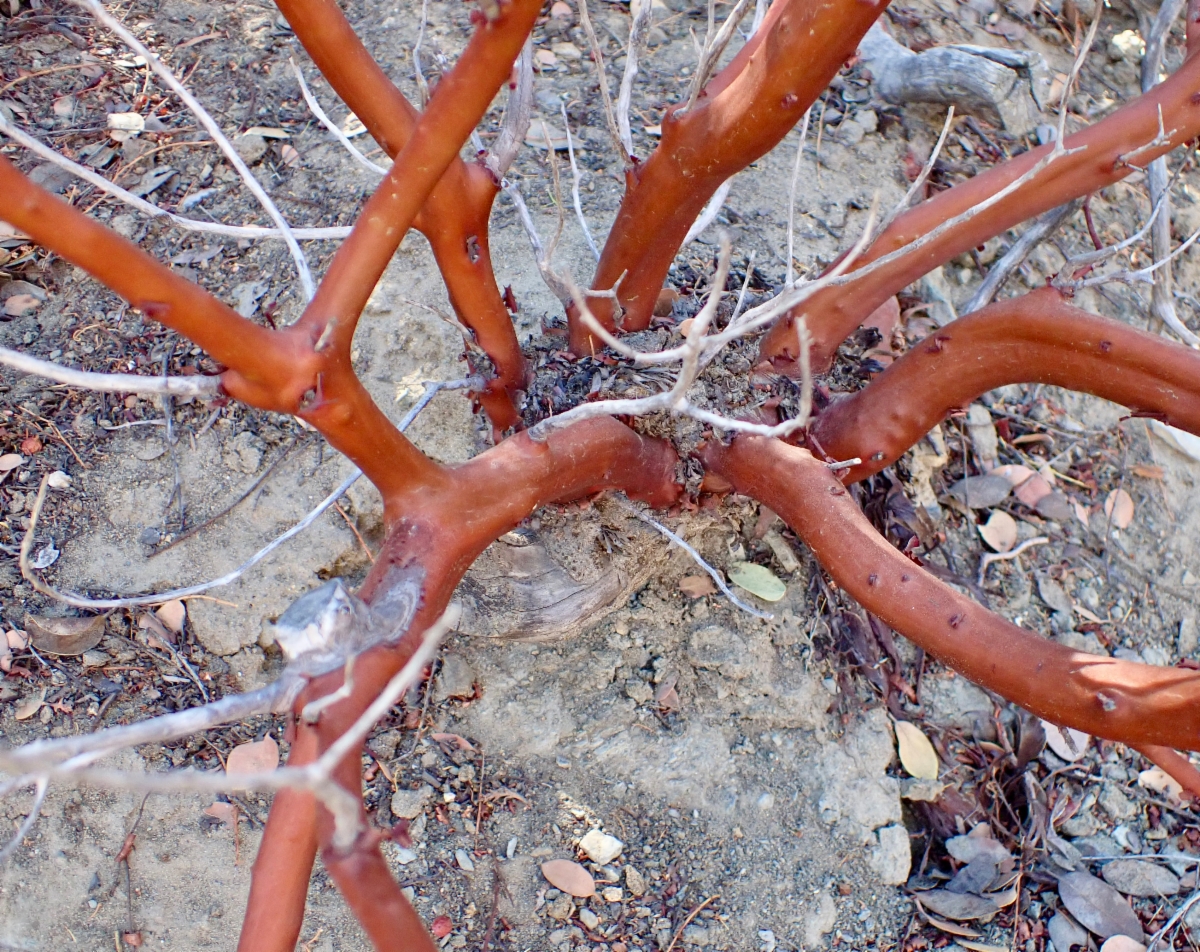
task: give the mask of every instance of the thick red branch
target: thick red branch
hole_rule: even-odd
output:
[[[607,291],[621,278],[619,301],[625,312],[621,325],[628,331],[647,328],[662,282],[690,226],[721,183],[777,145],[802,116],[856,48],[859,41],[887,4],[884,0],[777,0],[755,37],[707,87],[694,108],[682,116],[673,108],[663,117],[661,142],[646,162],[626,170],[627,191],[604,248],[592,286]],[[584,355],[600,345],[571,314],[571,349]],[[594,299],[591,309],[610,331],[616,328],[611,300]]]
[[[1103,397],[1195,433],[1200,433],[1200,352],[1071,306],[1057,290],[1047,288],[994,304],[950,324],[914,346],[862,390],[836,401],[819,415],[810,430],[822,452],[832,459],[862,458],[863,463],[843,473],[843,482],[855,482],[890,465],[953,409],[964,407],[986,391],[1011,383],[1050,384]]]
[[[545,503],[569,500],[605,489],[616,489],[657,506],[670,505],[681,491],[675,480],[676,454],[668,444],[642,437],[610,417],[583,422],[552,434],[543,444],[519,434],[461,466],[448,470],[445,487],[425,487],[385,497],[390,532],[361,594],[368,601],[384,594],[393,568],[423,572],[422,602],[405,638],[396,645],[373,648],[356,659],[352,696],[325,709],[317,726],[299,725],[300,736],[315,737],[318,750],[326,750],[352,723],[410,657],[421,635],[444,611],[465,571],[487,545]],[[318,811],[324,860],[379,949],[402,948],[389,942],[386,934],[413,935],[409,910],[392,880],[373,840],[364,838],[349,855],[341,856],[330,850],[331,825],[325,811]],[[341,672],[317,678],[297,703],[298,710],[311,699],[331,693],[341,685]],[[357,795],[360,791],[360,763],[357,753],[340,764],[337,781]]]
[[[842,588],[890,626],[974,682],[996,692],[1049,721],[1124,743],[1188,749],[1200,749],[1200,672],[1176,668],[1162,668],[1083,653],[1046,640],[995,615],[929,575],[894,548],[873,529],[842,484],[806,450],[758,437],[739,437],[728,447],[713,443],[701,453],[705,466],[778,513],[802,538],[818,560]]]
[[[33,240],[90,273],[149,317],[185,335],[242,378],[247,387],[273,391],[295,374],[297,362],[305,363],[304,355],[292,342],[244,318],[203,289],[176,274],[132,243],[31,182],[4,158],[0,156],[0,217],[29,234]]]
[[[797,344],[793,321],[803,313],[813,338],[812,365],[819,372],[828,368],[838,345],[885,300],[939,265],[1034,216],[1123,179],[1167,151],[1200,135],[1200,56],[1187,61],[1171,78],[1101,121],[1065,139],[1066,148],[1083,150],[1058,158],[1004,200],[946,232],[928,244],[852,282],[818,291],[773,326],[763,341],[761,353],[784,372],[796,372]],[[906,245],[1001,191],[1038,163],[1052,147],[1048,145],[1028,152],[941,193],[900,216],[854,264],[858,269]],[[1159,132],[1160,115],[1168,140],[1149,149]]]
[[[428,238],[457,316],[473,331],[478,344],[492,361],[497,373],[479,398],[494,426],[504,430],[519,422],[513,396],[527,385],[527,370],[510,316],[502,300],[493,271],[488,242],[488,216],[499,186],[487,170],[476,164],[468,166],[456,154],[413,222]],[[318,68],[387,154],[394,159],[411,139],[420,115],[375,61],[333,0],[277,0],[277,4]]]
[[[302,927],[309,883],[317,848],[317,812],[315,799],[310,792],[290,789],[276,793],[253,868],[250,893],[237,952],[294,952]],[[300,735],[292,746],[288,759],[288,766],[299,767],[312,762],[316,755],[316,738],[313,733]]]

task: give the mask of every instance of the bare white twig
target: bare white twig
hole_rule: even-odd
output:
[[[947,116],[938,139],[926,163],[903,197],[884,220],[880,224],[876,235],[881,234],[886,230],[899,214],[909,207],[914,197],[921,191],[933,169],[953,125],[955,113],[954,105],[949,105]]]
[[[417,38],[412,51],[415,80],[418,87],[419,102],[421,110],[425,109],[429,100],[429,89],[428,84],[423,74],[420,58],[420,52],[427,24],[428,0],[422,0],[419,28]]]
[[[461,611],[453,604],[424,634],[420,643],[408,661],[353,724],[314,762],[303,767],[284,767],[270,771],[230,775],[223,771],[182,771],[159,773],[140,773],[88,767],[97,758],[90,750],[72,759],[44,768],[44,778],[64,777],[74,781],[115,789],[133,789],[151,792],[202,792],[217,793],[241,790],[270,792],[288,788],[306,789],[312,792],[333,815],[335,822],[334,846],[340,849],[348,849],[361,830],[360,800],[333,782],[333,773],[340,761],[358,748],[375,723],[420,677],[446,633],[456,625]],[[20,751],[0,751],[0,768],[18,768]]]
[[[498,180],[502,180],[518,153],[529,129],[533,96],[532,40],[528,38],[516,62],[517,76],[516,87],[510,91],[501,123],[501,128],[485,161]]]
[[[1099,25],[1104,6],[1105,0],[1096,0],[1091,23],[1083,43],[1074,60],[1061,94],[1056,140],[1056,145],[1060,146],[1066,136],[1066,121],[1069,111],[1069,99],[1086,57],[1094,41]]]
[[[980,286],[966,303],[959,308],[959,316],[964,316],[982,308],[991,302],[1009,276],[1023,263],[1031,251],[1057,229],[1062,222],[1080,206],[1080,201],[1066,203],[1046,213],[1034,221],[1021,235],[1004,255],[992,264]]]
[[[978,580],[978,584],[982,585],[988,566],[994,562],[1014,559],[1031,547],[1046,544],[1050,541],[1047,537],[1038,536],[1027,540],[1016,547],[1005,552],[995,553],[984,553],[981,558]]]
[[[352,142],[342,129],[337,126],[324,111],[307,84],[301,71],[294,59],[290,58],[289,62],[300,87],[302,95],[313,114],[340,143],[357,163],[377,175],[382,176],[387,174],[388,168],[377,164],[366,157]]]
[[[133,35],[121,22],[111,15],[99,0],[70,0],[75,4],[91,12],[101,23],[146,60],[148,66],[183,102],[213,139],[232,166],[236,169],[247,187],[275,223],[295,263],[306,300],[311,300],[315,292],[315,285],[308,263],[287,221],[224,134],[215,120],[163,62]]]
[[[340,499],[361,476],[362,472],[356,468],[343,482],[299,522],[273,540],[232,571],[213,580],[152,595],[102,599],[92,599],[77,593],[60,591],[44,583],[31,567],[29,558],[44,503],[49,475],[43,477],[30,516],[30,525],[23,539],[19,555],[19,565],[23,576],[38,592],[75,607],[100,610],[151,605],[200,594],[211,589],[230,584],[284,543],[305,530],[327,509]],[[439,390],[477,388],[483,382],[478,378],[472,377],[461,380],[426,384],[427,391],[397,427],[403,432]]]
[[[503,187],[505,192],[513,203],[517,211],[534,253],[536,263],[542,280],[564,306],[569,306],[572,300],[571,293],[563,279],[552,267],[547,253],[528,208],[519,189],[514,182],[505,180]]]
[[[35,797],[29,812],[11,839],[0,851],[0,864],[6,862],[24,840],[35,823],[39,815],[47,794],[49,782],[49,778],[42,776],[35,779],[36,787]]]
[[[586,241],[596,260],[600,260],[600,252],[593,238],[583,212],[579,189],[580,181],[580,174],[576,161],[566,104],[561,104],[561,109],[567,141],[569,158],[572,174],[572,195],[575,212]]]
[[[681,245],[683,247],[689,244],[701,235],[712,223],[720,212],[731,188],[733,177],[730,177],[720,185],[701,211],[689,229]]]
[[[720,58],[734,34],[735,30],[750,7],[750,0],[739,0],[714,37],[713,31],[712,8],[710,3],[709,26],[696,71],[692,79],[686,104],[675,113],[678,117],[694,108],[704,86],[708,81]]]
[[[671,530],[642,511],[621,496],[614,496],[615,501],[624,509],[637,518],[656,529],[673,543],[685,551],[711,578],[721,592],[738,608],[756,617],[767,620],[773,619],[773,614],[759,610],[738,598],[727,585],[722,575],[701,556],[696,549]]]
[[[0,363],[27,374],[40,376],[68,385],[100,392],[160,394],[207,399],[219,395],[221,388],[220,378],[215,376],[167,377],[156,377],[128,374],[110,374],[77,370],[39,359],[11,349],[0,347]]]
[[[94,171],[67,158],[6,121],[0,111],[0,132],[44,159],[68,171],[108,194],[152,217],[164,217],[186,230],[237,238],[259,239],[284,237],[280,229],[261,226],[234,226],[195,220],[169,212],[118,186]],[[339,239],[347,237],[351,229],[347,227],[305,228],[291,228],[294,235],[304,240]]]
[[[789,187],[787,227],[787,240],[785,288],[793,288],[795,200],[803,154],[812,110],[806,110],[801,126],[798,145]]]
[[[652,0],[641,0],[633,4],[636,8],[633,15],[626,50],[626,60],[619,90],[616,112],[619,137],[628,156],[633,156],[633,147],[630,117],[632,91],[639,65],[639,58],[645,47],[653,19],[653,7]]]
[[[630,165],[630,154],[626,148],[617,123],[607,83],[603,52],[589,15],[587,0],[578,0],[578,5],[581,23],[589,40],[597,73],[597,79],[608,127],[616,149],[622,160],[624,168]]]

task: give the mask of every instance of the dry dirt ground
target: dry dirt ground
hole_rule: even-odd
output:
[[[379,825],[410,819],[413,848],[387,847],[426,922],[446,916],[445,947],[477,949],[778,949],[944,947],[953,937],[918,918],[902,883],[925,889],[952,874],[944,840],[981,825],[1020,860],[1016,906],[968,924],[978,941],[1039,952],[1058,904],[1055,866],[1027,840],[1033,817],[1003,748],[1020,734],[1019,714],[898,642],[892,682],[879,685],[879,651],[789,531],[745,499],[663,517],[720,569],[750,558],[788,582],[769,623],[740,612],[720,596],[687,597],[678,586],[697,566],[609,500],[541,512],[491,550],[463,588],[475,612],[446,648],[429,689],[406,699],[375,732],[363,761],[368,805]],[[223,575],[296,521],[345,477],[349,465],[290,419],[240,408],[93,395],[0,371],[0,450],[24,457],[0,482],[0,610],[6,630],[26,630],[26,614],[65,613],[21,580],[14,557],[42,474],[63,470],[73,482],[51,496],[38,540],[60,550],[47,580],[93,594],[154,592]],[[1010,496],[992,504],[1016,517],[1021,540],[1044,535],[1049,542],[989,568],[982,592],[1006,617],[1074,646],[1167,664],[1195,656],[1200,465],[1109,405],[1043,388],[1011,387],[984,398],[1006,462],[1054,469],[1058,496],[1037,510]],[[268,799],[230,796],[242,819],[233,829],[205,814],[209,799],[54,788],[34,830],[0,871],[0,949],[233,948]],[[262,220],[229,168],[140,65],[65,4],[8,2],[0,19],[0,108],[50,143],[170,208],[228,223]],[[187,79],[232,135],[263,127],[240,140],[262,181],[295,224],[348,224],[374,182],[310,116],[287,61],[294,56],[337,123],[347,117],[269,4],[171,1],[120,10]],[[188,627],[178,649],[212,695],[259,686],[280,664],[262,626],[326,577],[361,578],[381,534],[378,496],[361,484],[303,534],[229,585],[187,601]],[[878,100],[860,67],[849,66],[818,105],[796,196],[798,267],[819,268],[852,241],[878,188],[885,208],[907,187],[904,170],[926,159],[943,115],[931,107],[896,107]],[[87,730],[201,702],[199,686],[151,639],[137,611],[110,614],[105,638],[82,658],[15,650],[0,688],[0,728],[5,744]],[[135,314],[67,264],[15,239],[0,244],[0,299],[32,294],[37,303],[0,325],[0,343],[91,370],[211,370],[200,351]],[[1121,746],[1093,743],[1073,766],[1044,751],[1027,771],[1059,805],[1058,828],[1084,856],[1197,850],[1196,815],[1137,782],[1147,764]],[[623,192],[619,163],[608,141],[585,38],[572,11],[540,21],[534,131],[513,172],[545,236],[557,219],[540,122],[561,135],[564,103],[577,141],[583,210],[600,241]],[[463,377],[462,345],[424,239],[410,235],[373,298],[356,340],[356,366],[374,397],[397,420],[428,381]],[[7,146],[4,152],[43,182],[258,319],[292,320],[301,301],[279,246],[198,237],[152,222]],[[946,492],[979,466],[964,416],[942,425],[944,456],[925,443],[896,470],[898,496],[880,479],[859,497],[900,543],[913,536],[922,470],[932,473],[931,532],[944,534],[926,561],[950,581],[976,593],[984,509],[968,513]],[[944,0],[892,9],[891,30],[913,48],[956,42],[1035,49],[1058,74],[1070,67],[1073,8]],[[784,279],[788,190],[796,133],[736,179],[719,221],[732,235],[739,282],[752,252],[759,291]],[[906,321],[882,348],[865,339],[847,350],[826,387],[850,389],[932,326],[929,314],[968,297],[1010,233],[902,295]],[[645,155],[663,106],[680,98],[696,61],[690,31],[703,32],[705,10],[674,0],[659,8],[634,113],[635,145]],[[502,576],[526,565],[566,567],[552,582],[582,588],[615,575],[622,599],[583,632],[534,630]],[[513,208],[502,196],[491,219],[496,272],[519,300],[518,327],[534,358],[552,354],[559,308],[540,280]],[[1096,119],[1135,92],[1137,54],[1113,37],[1138,27],[1133,10],[1113,4],[1072,105],[1076,115]],[[379,59],[411,96],[419,5],[353,0],[344,8]],[[444,461],[465,460],[488,445],[489,433],[460,393],[440,394],[410,430],[421,449]],[[115,764],[132,769],[219,765],[237,743],[284,735],[281,720],[262,718],[182,743],[125,753]],[[933,177],[940,188],[1030,145],[984,114],[957,125]],[[302,940],[307,950],[366,949],[367,944],[318,863]],[[932,790],[913,783],[896,762],[891,714],[919,723],[942,755],[942,777]],[[423,50],[434,75],[462,48],[470,7],[433,0]],[[1148,208],[1140,175],[1092,201],[1097,227],[1109,238],[1130,232]],[[1007,291],[1036,285],[1088,242],[1080,220],[1040,247]],[[583,858],[604,894],[577,904],[545,882],[538,866],[548,858]],[[1177,879],[1134,901],[1147,929],[1161,924],[1195,885],[1195,866],[1176,858]],[[715,228],[681,252],[671,279],[683,291],[703,286],[714,259]],[[1145,326],[1141,290],[1116,285],[1081,298],[1086,307]],[[610,67],[621,68],[628,7],[592,4]],[[583,281],[593,261],[569,207],[556,265]],[[130,110],[157,114],[162,130],[114,142],[104,115]],[[1199,219],[1194,173],[1184,171],[1175,218],[1182,235]],[[593,828],[620,839],[619,856],[587,859],[578,843]],[[1115,529],[1102,504],[1118,488],[1135,503],[1131,525]],[[159,555],[155,552],[250,490],[224,519]],[[31,802],[26,790],[0,804],[6,827],[19,825]],[[1176,272],[1181,290],[1198,295],[1194,263],[1185,256]],[[540,634],[536,643],[488,636],[514,631]],[[313,242],[310,257],[323,266],[333,246]],[[137,844],[125,863],[116,860],[131,829]]]

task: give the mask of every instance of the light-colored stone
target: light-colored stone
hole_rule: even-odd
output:
[[[828,893],[822,891],[811,904],[805,916],[803,929],[804,937],[804,946],[810,949],[819,948],[824,942],[824,936],[831,932],[836,924],[837,914],[837,909],[833,899]]]
[[[603,866],[611,862],[621,853],[624,844],[617,838],[596,829],[592,829],[579,841],[579,848],[593,861]]]
[[[474,695],[475,672],[465,658],[457,654],[449,653],[443,656],[436,692],[436,700],[440,702],[453,698],[468,698]]]
[[[400,789],[394,793],[391,802],[391,809],[394,816],[405,819],[413,819],[422,813],[434,792],[433,788],[426,784],[415,790],[411,789]]]
[[[586,907],[579,910],[578,917],[581,923],[589,930],[594,930],[599,924],[599,919],[596,914]]]
[[[1172,896],[1179,892],[1180,886],[1179,879],[1168,869],[1161,864],[1129,859],[1124,859],[1105,864],[1101,871],[1104,880],[1125,895],[1130,896],[1156,898],[1162,896]]]
[[[624,872],[626,885],[630,893],[633,897],[638,898],[644,895],[646,891],[646,883],[644,877],[635,867],[630,865],[625,867]]]
[[[1108,783],[1103,788],[1097,799],[1098,804],[1114,821],[1130,820],[1137,813],[1137,807],[1119,787]]]
[[[872,851],[868,858],[868,863],[879,876],[883,883],[889,885],[899,885],[907,882],[911,869],[911,848],[907,830],[901,824],[893,824],[877,831],[878,844]]]

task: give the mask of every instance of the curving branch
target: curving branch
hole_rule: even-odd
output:
[[[806,0],[775,0],[761,27],[726,67],[705,86],[695,104],[682,115],[676,106],[663,117],[661,142],[646,161],[626,169],[626,193],[607,240],[591,288],[608,290],[624,274],[618,297],[625,314],[619,323],[614,302],[599,301],[593,313],[606,329],[640,330],[648,327],[663,280],[687,233],[717,189],[733,174],[771,150],[802,117],[856,47],[859,40],[886,5],[886,0],[838,0],[821,6]],[[596,343],[573,309],[568,315],[571,326],[571,350],[586,355]]]
[[[1068,304],[1068,298],[1054,288],[1043,288],[1018,298],[998,302],[943,327],[911,349],[859,391],[836,401],[821,413],[809,430],[821,452],[837,460],[858,456],[864,461],[843,473],[844,483],[859,480],[888,467],[955,408],[964,407],[986,391],[1011,383],[1043,383],[1089,393],[1200,434],[1200,352]]]
[[[777,323],[763,339],[761,353],[782,372],[794,372],[796,352],[791,322],[805,313],[813,336],[813,368],[820,373],[828,368],[839,343],[884,301],[937,266],[1028,219],[1118,181],[1200,134],[1200,58],[1191,58],[1167,81],[1102,120],[1064,140],[1063,145],[1068,151],[1025,183],[1009,198],[968,219],[909,254],[899,254],[896,259],[858,280],[816,293]],[[1048,145],[1024,153],[938,195],[903,214],[858,258],[857,269],[904,248],[945,221],[983,202],[1025,174],[1055,147]]]
[[[45,361],[5,347],[0,347],[0,363],[26,374],[36,375],[67,385],[100,392],[153,394],[210,399],[221,393],[220,378],[198,375],[187,377],[152,377],[144,375],[98,373],[67,368],[49,361]]]
[[[477,343],[492,361],[497,375],[485,385],[479,400],[498,431],[517,425],[519,418],[513,399],[527,385],[528,371],[493,272],[488,239],[488,217],[504,171],[524,136],[521,119],[527,124],[532,72],[529,56],[521,56],[518,89],[497,145],[498,174],[479,163],[468,165],[455,152],[438,183],[429,194],[412,224],[428,238],[456,315],[474,333]],[[394,159],[413,137],[420,116],[367,50],[334,0],[278,0],[277,5],[319,70],[384,151]]]
[[[1010,623],[929,575],[877,534],[845,488],[809,451],[756,437],[739,437],[729,446],[710,444],[700,452],[706,468],[729,480],[737,491],[754,497],[780,515],[803,540],[832,578],[864,607],[907,638],[971,680],[1051,722],[1124,743],[1189,750],[1200,748],[1200,672],[1141,664],[1075,651]]]

